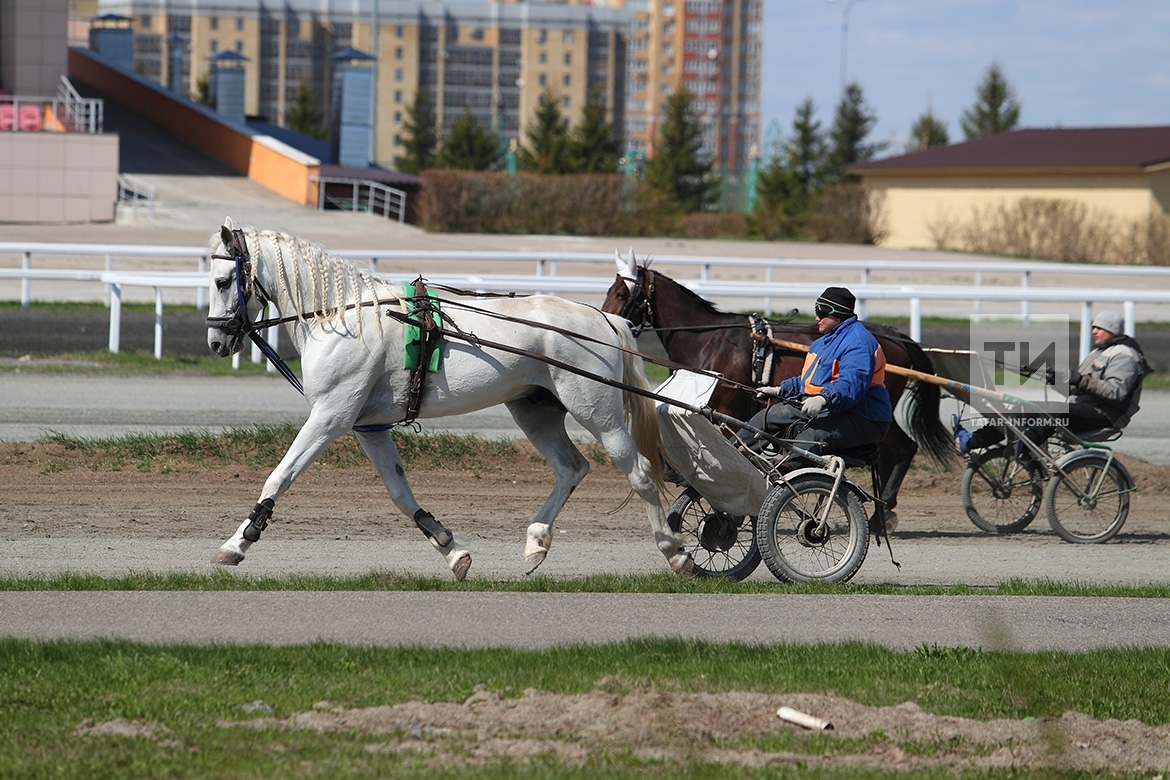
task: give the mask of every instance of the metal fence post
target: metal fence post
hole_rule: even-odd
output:
[[[110,301],[110,323],[108,349],[112,353],[118,353],[120,348],[120,322],[121,300],[121,284],[110,284],[110,290],[111,294]]]

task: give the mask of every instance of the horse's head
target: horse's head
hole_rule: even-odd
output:
[[[206,322],[208,329],[208,343],[211,350],[221,357],[229,356],[239,351],[254,319],[254,315],[262,310],[267,303],[267,297],[254,276],[252,260],[243,231],[238,228],[229,216],[217,235],[212,236],[209,272],[209,304]]]
[[[651,326],[650,297],[650,272],[647,268],[638,266],[632,248],[628,261],[615,251],[617,274],[615,281],[608,290],[602,306],[603,311],[619,315],[632,323],[636,334],[642,329]]]

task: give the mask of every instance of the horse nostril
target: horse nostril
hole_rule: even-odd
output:
[[[218,341],[212,341],[211,346],[212,350],[218,353],[222,351],[222,343]]]

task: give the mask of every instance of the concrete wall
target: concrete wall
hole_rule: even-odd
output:
[[[975,213],[991,207],[1010,206],[1022,198],[1070,200],[1125,221],[1142,219],[1152,213],[1163,212],[1170,195],[1170,174],[1155,177],[1141,172],[1082,174],[1033,173],[1022,174],[1001,171],[994,174],[951,176],[920,174],[901,175],[871,174],[864,175],[864,184],[885,191],[884,210],[888,235],[881,245],[892,248],[936,249],[936,233],[947,225],[969,223]],[[1154,194],[1156,186],[1162,195]]]
[[[176,96],[148,79],[112,66],[85,50],[72,48],[69,53],[70,76],[93,87],[107,96],[133,109],[150,121],[271,190],[300,204],[317,206],[317,184],[313,179],[319,175],[320,161],[302,153],[268,136],[256,133],[244,125],[228,121],[207,107]]]
[[[112,221],[115,215],[119,161],[118,136],[114,134],[98,135],[75,133],[0,133],[0,170],[6,173],[0,177],[0,222],[53,223]]]

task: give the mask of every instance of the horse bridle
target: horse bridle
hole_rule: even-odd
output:
[[[228,317],[207,317],[205,321],[208,328],[217,328],[232,336],[247,335],[260,351],[291,385],[303,395],[304,391],[300,381],[277,352],[260,333],[264,326],[251,321],[248,312],[248,302],[255,296],[263,310],[272,299],[259,280],[253,276],[251,259],[242,229],[233,229],[230,250],[232,255],[212,254],[212,258],[232,261],[235,265],[235,276],[236,306]]]
[[[623,276],[619,277],[624,281],[632,283],[629,289],[629,297],[617,314],[631,323],[631,329],[635,337],[639,336],[643,330],[648,328],[653,329],[651,298],[654,288],[649,269],[639,267],[633,279]]]
[[[211,254],[211,258],[233,261],[235,265],[236,306],[228,317],[206,317],[207,328],[217,328],[231,335],[252,335],[256,328],[249,318],[247,305],[255,293],[263,308],[271,299],[260,283],[252,274],[252,264],[245,237],[242,230],[236,228],[232,233],[231,255]]]

